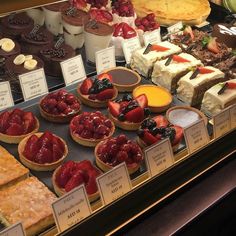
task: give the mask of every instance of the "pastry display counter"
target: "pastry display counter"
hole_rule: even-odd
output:
[[[103,102],[98,101],[96,107],[94,100],[99,100],[98,98],[108,96],[112,93],[110,98],[113,99],[117,96],[118,90],[111,91],[113,88],[111,84],[112,78],[109,80],[109,70],[105,76],[105,78],[100,79],[99,76],[93,76],[96,72],[96,68],[92,65],[86,62],[85,57],[83,54],[84,48],[75,51],[80,54],[81,52],[84,63],[86,74],[88,78],[81,83],[76,83],[72,85],[66,86],[61,76],[51,77],[47,74],[46,78],[48,83],[49,91],[52,91],[65,86],[65,90],[74,94],[79,97],[83,104],[80,104],[84,113],[82,113],[81,117],[86,116],[89,114],[96,115],[101,119],[101,112],[109,117],[119,127],[126,130],[122,130],[116,127],[114,135],[120,137],[125,133],[127,141],[120,146],[120,148],[125,144],[127,149],[127,144],[132,144],[128,149],[136,148],[129,139],[138,140],[139,146],[147,148],[143,150],[150,150],[146,147],[157,142],[158,142],[167,137],[171,140],[168,142],[170,154],[174,151],[173,156],[168,166],[166,165],[156,173],[151,172],[150,167],[150,163],[148,163],[142,159],[147,159],[147,151],[144,151],[145,155],[141,158],[139,151],[130,151],[130,155],[128,150],[125,156],[122,148],[115,151],[124,154],[122,155],[117,155],[117,153],[113,154],[117,159],[110,163],[107,160],[106,164],[110,165],[108,169],[112,169],[116,165],[122,163],[122,158],[126,158],[128,170],[131,175],[126,178],[130,181],[130,189],[124,193],[118,195],[109,203],[104,203],[104,198],[94,200],[88,192],[87,180],[83,176],[88,199],[92,202],[87,204],[92,208],[90,214],[79,222],[73,225],[63,232],[58,233],[56,225],[49,227],[39,235],[52,235],[57,233],[63,235],[71,235],[84,234],[84,232],[89,235],[100,235],[111,234],[116,232],[130,223],[143,214],[144,214],[154,207],[160,204],[180,190],[202,175],[206,173],[216,166],[220,165],[226,161],[229,155],[235,152],[236,148],[235,139],[236,133],[234,117],[233,106],[232,107],[230,115],[231,118],[228,118],[228,122],[231,122],[232,127],[223,134],[220,134],[219,137],[215,138],[217,132],[222,132],[214,127],[212,122],[217,122],[211,118],[208,113],[207,116],[200,112],[195,113],[190,108],[190,114],[194,113],[194,116],[199,113],[200,117],[196,121],[202,120],[201,119],[201,114],[203,119],[202,126],[203,133],[206,132],[206,136],[209,136],[209,140],[205,139],[200,146],[200,148],[190,148],[188,140],[186,140],[186,135],[184,139],[181,127],[181,132],[176,128],[174,122],[167,121],[160,115],[165,115],[165,111],[170,107],[180,106],[180,111],[186,104],[186,102],[181,101],[177,95],[172,95],[166,90],[172,90],[172,84],[170,88],[161,88],[158,94],[167,93],[168,103],[163,105],[159,108],[156,102],[153,98],[153,94],[147,92],[145,96],[154,102],[154,105],[148,105],[145,99],[140,100],[138,90],[134,90],[133,94],[131,89],[130,94],[123,96],[119,94],[117,99],[113,101],[109,101]],[[87,126],[81,128],[81,132],[75,127],[80,120],[75,120],[69,124],[61,124],[61,122],[54,123],[53,116],[49,112],[50,120],[42,112],[43,106],[42,99],[43,95],[28,101],[22,102],[22,95],[20,96],[16,96],[15,102],[20,104],[15,105],[12,109],[19,108],[27,112],[31,112],[38,118],[40,125],[40,132],[44,132],[48,130],[52,131],[64,140],[65,140],[69,151],[68,153],[67,160],[79,161],[88,160],[95,165],[96,164],[103,170],[104,165],[98,165],[98,145],[95,150],[95,154],[90,141],[86,145],[82,141],[82,146],[77,143],[81,143],[81,137],[85,139],[91,139],[91,135],[96,140],[95,136],[104,137],[107,131],[92,131],[95,133],[84,132]],[[186,64],[186,68],[180,66],[182,71],[176,73],[185,73],[191,66],[191,73],[195,75],[200,80],[202,75],[215,73],[214,76],[205,77],[210,80],[215,80],[213,85],[223,81],[224,91],[228,89],[234,89],[235,84],[233,80],[227,84],[225,82],[224,73],[216,71],[214,72],[214,68],[209,66],[204,68],[200,60],[196,60],[195,65],[193,62],[195,58],[184,53],[172,56],[172,54],[179,53],[183,50],[177,42],[177,46],[168,42],[168,44],[158,44],[155,49],[149,47],[149,49],[155,51],[156,52],[152,52],[153,57],[157,56],[162,64],[163,54],[162,56],[163,51],[171,50],[166,54],[167,66],[171,63],[175,63],[179,65],[178,63],[189,63],[190,65]],[[54,175],[56,176],[53,183],[52,178],[53,171],[39,172],[41,171],[30,170],[30,175],[35,176],[48,187],[50,191],[58,193],[55,187],[55,182],[59,187],[58,177],[58,173]],[[32,5],[28,5],[28,1],[24,3],[27,5],[18,5],[12,1],[13,3],[8,5],[9,8],[4,7],[0,14],[8,13],[13,11],[10,6],[14,7],[14,11],[16,10],[29,8],[33,6],[38,6],[38,1],[31,1]],[[151,71],[154,65],[150,64],[146,74],[142,78],[141,84],[148,84],[147,88],[151,88],[150,84],[153,82],[158,83],[156,78],[154,79],[149,77]],[[7,144],[4,142],[0,142],[1,146],[5,148],[19,160],[18,149],[17,145],[13,144]],[[145,119],[149,114],[149,108],[152,112],[156,112],[159,114],[157,115],[152,114],[153,119],[157,119],[155,127],[148,127],[151,125],[147,122],[153,122],[152,119]],[[134,65],[139,58],[138,54],[136,59],[131,59],[131,68],[142,74],[139,70],[139,64]],[[47,99],[50,106],[45,106],[49,110],[53,110],[53,114],[59,112],[49,108],[57,98],[52,96]],[[104,118],[103,122],[107,124],[107,129],[111,129],[110,121],[108,119]],[[132,155],[135,153],[139,156],[140,160],[133,159]],[[162,126],[158,127],[157,123],[161,120],[158,119],[163,119],[162,122],[164,122]],[[61,110],[65,111],[63,102],[60,107],[59,111]],[[23,161],[21,156],[20,160],[31,169],[34,169]],[[68,100],[67,108],[74,103]],[[232,72],[229,76],[235,76],[234,66]],[[136,166],[130,172],[129,166],[132,166],[132,164]],[[41,0],[40,5],[48,4],[49,1],[42,2]],[[173,87],[175,91],[178,82],[174,81],[175,85]],[[139,87],[140,90],[145,92],[145,86],[143,87]],[[45,154],[49,149],[47,146],[47,150],[43,153],[49,158],[49,154]],[[226,49],[225,52],[226,56],[231,55]],[[63,186],[63,191],[71,188]],[[94,27],[93,22],[87,27]],[[166,115],[169,119],[171,110]],[[99,192],[98,197],[106,192]],[[32,59],[24,59],[24,64],[28,60],[33,60]],[[128,67],[123,60],[122,65]],[[100,161],[105,163],[103,156]],[[65,99],[66,94],[62,94],[63,99]],[[129,124],[137,123],[135,127]],[[125,107],[125,109],[120,109],[121,105]],[[177,51],[171,52],[174,47]],[[121,83],[118,77],[117,84]],[[120,91],[121,88],[118,85],[117,89]],[[205,28],[205,31],[209,31],[209,28]],[[150,51],[146,53],[140,53],[144,55],[149,53]],[[144,64],[142,69],[146,70],[145,66]],[[197,79],[191,76],[193,75],[190,75],[191,79]],[[195,142],[199,142],[203,139],[199,139]],[[135,82],[140,80],[134,78]],[[56,56],[58,57],[56,49],[55,51]],[[102,191],[100,186],[98,191]],[[26,148],[23,152],[27,153]],[[123,28],[123,34],[126,32]],[[158,74],[158,68],[157,71],[153,71]],[[229,105],[235,105],[234,102]],[[92,127],[93,130],[98,127]],[[12,133],[9,130],[5,132]],[[148,46],[146,48],[145,51],[148,50]],[[48,51],[44,51],[46,55]],[[160,99],[162,99],[162,95],[160,95]],[[171,103],[172,96],[174,98]],[[118,111],[115,107],[119,107]],[[52,52],[49,49],[49,54]],[[179,68],[176,65],[176,70]],[[134,72],[134,77],[137,76]],[[60,83],[55,82],[60,80]],[[106,125],[103,125],[103,130]],[[25,147],[28,144],[24,143]],[[106,93],[100,93],[102,92],[106,91]],[[125,123],[129,125],[124,126]],[[226,127],[219,127],[223,129]],[[168,156],[165,161],[170,157]],[[210,17],[208,21],[211,21]],[[108,103],[108,109],[106,108]],[[138,129],[138,132],[134,131]],[[151,146],[155,148],[155,145]],[[163,28],[165,33],[165,28]],[[55,43],[54,48],[56,48]],[[216,78],[214,77],[216,73]],[[195,100],[196,103],[199,102]],[[78,141],[78,136],[80,140]],[[131,111],[135,110],[135,112]],[[84,123],[80,123],[80,125]],[[94,113],[87,113],[92,112]]]

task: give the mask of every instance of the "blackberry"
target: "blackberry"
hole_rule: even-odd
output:
[[[125,120],[125,116],[122,112],[118,117],[119,122],[120,121],[124,121]]]
[[[125,114],[134,109],[138,107],[139,106],[137,102],[134,100],[133,100],[130,102],[129,103],[125,108],[123,112],[125,113],[123,114]]]
[[[124,94],[122,100],[123,101],[132,101],[133,100],[132,95],[128,94]]]
[[[145,109],[144,107],[144,114],[146,117],[150,115],[151,113],[150,109],[146,107]]]
[[[168,138],[169,137],[171,142],[173,142],[173,141],[175,138],[176,132],[174,128],[168,127],[165,129],[165,131],[163,135],[164,138]]]
[[[150,130],[155,127],[156,127],[156,122],[152,119],[146,119],[142,122],[141,127],[142,128],[148,128]]]

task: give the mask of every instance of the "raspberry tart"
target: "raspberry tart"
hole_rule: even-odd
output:
[[[91,107],[95,107],[98,108],[102,107],[106,107],[109,100],[112,100],[116,98],[118,94],[118,90],[114,87],[111,81],[111,77],[107,74],[100,74],[102,75],[98,75],[95,79],[90,78],[86,78],[77,88],[78,96],[83,103]]]
[[[146,147],[158,142],[166,138],[169,138],[173,149],[173,151],[177,151],[178,148],[181,141],[183,137],[183,129],[179,126],[175,125],[171,125],[165,117],[161,115],[151,118],[149,118],[143,121],[137,133],[138,135],[138,143],[139,143],[141,147]]]
[[[41,99],[39,106],[41,115],[47,120],[52,122],[61,123],[68,122],[76,115],[78,115],[81,109],[80,101],[78,99],[74,94],[70,93],[63,89],[53,92],[47,95]]]
[[[73,118],[70,123],[70,133],[73,140],[78,143],[84,146],[92,147],[96,146],[96,144],[103,140],[108,138],[113,135],[114,131],[115,131],[115,127],[112,121],[110,120],[99,111],[95,111],[97,112],[84,112],[81,114]]]
[[[131,174],[137,171],[140,167],[141,163],[143,160],[143,154],[141,149],[135,141],[130,140],[123,134],[119,135],[119,136],[107,139],[107,140],[101,142],[97,145],[95,149],[96,163],[100,169],[101,169],[106,172],[123,162],[125,162],[127,166],[129,173],[130,174]]]
[[[84,160],[79,162],[69,161],[65,163],[54,171],[52,179],[54,189],[57,195],[60,196],[83,184],[85,185],[86,191],[88,195],[89,201],[92,202],[99,198],[99,194],[96,182],[96,178],[102,173],[101,171],[91,164],[91,162],[87,160]]]
[[[122,129],[127,130],[137,130],[142,122],[150,113],[150,111],[148,107],[148,102],[147,98],[145,94],[143,94],[139,96],[134,99],[131,95],[127,94],[124,94],[122,98],[114,101],[115,102],[111,101],[108,102],[108,106],[109,116],[116,126]]]
[[[0,115],[0,141],[7,143],[18,143],[27,136],[34,133],[38,131],[39,127],[39,122],[32,112],[27,112],[17,108],[15,110],[2,112]]]
[[[67,145],[63,139],[48,131],[42,133],[36,133],[28,136],[21,141],[18,146],[18,151],[21,162],[30,169],[38,171],[50,171],[56,169],[62,162],[68,154],[68,150]]]

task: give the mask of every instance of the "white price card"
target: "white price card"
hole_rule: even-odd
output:
[[[98,188],[100,193],[103,204],[108,204],[122,196],[131,190],[132,187],[129,175],[126,164],[125,163],[121,163],[121,164],[115,167],[111,170],[100,176],[97,179]]]
[[[12,96],[11,89],[10,85],[8,81],[4,82],[1,82],[0,85],[0,110],[2,110],[10,107],[14,105],[13,97]]]
[[[230,112],[229,108],[227,108],[213,117],[213,126],[214,138],[218,138],[222,136],[228,132],[230,131],[231,127],[230,116]]]
[[[231,125],[231,129],[235,129],[236,127],[236,104],[230,107],[230,117]]]
[[[161,28],[157,29],[153,31],[148,32],[148,31],[143,34],[144,44],[146,46],[148,46],[148,44],[156,44],[160,42],[161,42],[160,29]]]
[[[203,119],[200,120],[189,126],[184,129],[184,135],[189,155],[190,154],[194,152],[208,144],[210,140],[209,139],[209,135]]]
[[[138,37],[132,37],[134,38],[127,39],[122,41],[122,46],[126,62],[128,64],[130,63],[131,57],[133,52],[138,49],[141,48],[141,45]]]
[[[79,82],[86,78],[86,74],[83,62],[81,55],[78,55],[74,57],[66,60],[60,63],[64,79],[66,85],[69,85],[74,83]]]
[[[0,236],[25,236],[25,233],[21,222],[17,223],[11,226],[0,232]]]
[[[54,218],[59,232],[62,232],[79,222],[90,215],[91,213],[91,209],[90,205],[84,185],[81,185],[68,193],[64,195],[53,203],[52,204]]]
[[[19,78],[22,91],[25,102],[26,101],[34,98],[47,93],[48,91],[47,83],[46,80],[44,70],[43,68],[35,70],[34,71],[19,75]]]
[[[155,176],[172,165],[174,162],[173,150],[169,139],[166,139],[162,141],[151,146],[144,150],[145,158],[149,172],[151,176]]]
[[[182,30],[183,28],[183,24],[181,20],[180,22],[178,22],[175,24],[168,27],[167,30],[169,34],[174,34]]]
[[[95,54],[96,64],[96,68],[97,74],[99,74],[105,70],[116,67],[115,53],[115,49],[114,46],[101,50],[97,51]]]

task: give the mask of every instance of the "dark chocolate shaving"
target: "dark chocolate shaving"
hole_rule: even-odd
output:
[[[165,66],[171,65],[170,64],[172,60],[172,54],[171,57],[170,55],[165,63]]]
[[[191,80],[197,77],[197,76],[200,72],[200,71],[197,67],[196,69],[193,73],[189,79]]]
[[[89,21],[87,25],[88,27],[94,29],[98,28],[98,26],[97,21],[93,19],[94,20]]]
[[[54,46],[55,49],[56,47],[56,49],[60,48],[62,44],[63,44],[65,40],[63,35],[60,35]]]
[[[226,90],[228,86],[227,81],[222,88],[218,91],[218,95],[219,95],[223,94],[225,90]]]
[[[150,68],[148,71],[147,80],[151,80],[152,72],[153,72],[153,68]]]
[[[151,50],[152,45],[149,43],[143,53],[143,55],[148,54]]]
[[[32,36],[36,34],[39,30],[40,29],[40,25],[38,24],[37,23],[29,34]]]

